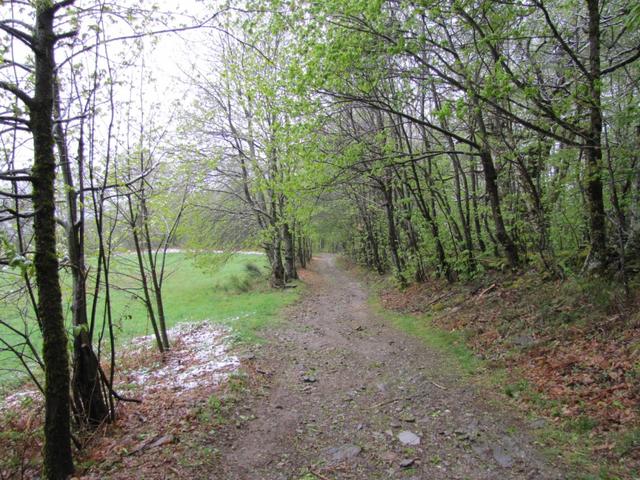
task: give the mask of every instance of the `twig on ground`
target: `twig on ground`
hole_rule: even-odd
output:
[[[400,397],[398,398],[396,398],[389,400],[373,405],[370,409],[375,409],[389,404],[394,403],[398,401],[404,400],[408,400],[408,398]]]
[[[453,291],[449,291],[437,297],[426,304],[425,306],[430,306],[445,298],[447,298],[453,295],[454,293]]]
[[[494,283],[480,293],[476,298],[476,302],[482,298],[485,294],[496,288],[496,284]]]
[[[309,472],[320,479],[321,480],[331,480],[330,478],[318,472],[311,468],[309,468]]]

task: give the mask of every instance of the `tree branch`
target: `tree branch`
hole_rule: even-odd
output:
[[[631,63],[640,58],[640,46],[638,46],[635,54],[634,54],[625,60],[622,61],[617,64],[611,66],[606,68],[601,71],[601,75],[605,75],[613,72]]]
[[[9,92],[13,94],[18,98],[30,108],[33,106],[34,102],[33,98],[31,97],[25,92],[15,85],[5,81],[0,81],[0,88]]]

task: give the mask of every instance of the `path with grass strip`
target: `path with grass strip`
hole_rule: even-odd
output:
[[[289,320],[267,334],[267,342],[246,358],[245,367],[261,378],[261,385],[246,394],[242,407],[252,420],[225,432],[225,444],[218,446],[215,465],[209,474],[226,479],[459,479],[555,479],[568,478],[536,446],[529,432],[534,426],[501,406],[487,393],[473,386],[447,355],[429,348],[423,342],[396,329],[370,308],[366,289],[355,279],[337,266],[335,257],[327,255],[316,259],[304,275],[308,290],[304,298],[288,311]]]

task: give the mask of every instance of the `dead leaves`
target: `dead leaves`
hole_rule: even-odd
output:
[[[590,303],[593,299],[575,289],[563,289],[562,284],[544,281],[534,272],[517,276],[493,276],[483,285],[447,285],[432,281],[422,285],[414,285],[402,292],[391,289],[382,293],[381,300],[386,308],[408,313],[429,312],[437,325],[449,331],[460,330],[467,332],[467,345],[484,358],[494,360],[513,371],[514,381],[523,377],[540,393],[561,405],[554,414],[568,418],[591,417],[602,430],[620,429],[626,425],[636,425],[640,419],[640,322],[624,321],[637,315],[638,305],[631,302],[626,309],[602,314]],[[511,340],[525,336],[535,340],[522,345]],[[442,298],[437,309],[430,308],[431,300]],[[444,291],[454,299],[447,301],[442,295]],[[558,323],[558,319],[567,319],[568,323]],[[549,315],[557,315],[554,321]]]
[[[561,413],[566,416],[588,415],[598,421],[602,428],[610,428],[637,420],[638,414],[638,379],[627,344],[623,342],[584,339],[584,340],[565,341],[551,348],[541,348],[531,354],[527,362],[526,375],[540,391],[547,392],[551,398],[561,400],[565,406]]]

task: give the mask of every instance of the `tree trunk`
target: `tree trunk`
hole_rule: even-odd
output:
[[[69,361],[67,351],[67,338],[64,322],[56,249],[55,200],[54,188],[56,163],[54,154],[53,115],[54,74],[55,70],[54,53],[55,37],[53,27],[55,9],[49,2],[36,2],[36,18],[33,49],[35,54],[35,93],[30,110],[30,121],[34,142],[33,188],[35,248],[35,269],[38,292],[38,314],[42,324],[43,356],[45,367],[45,413],[43,461],[43,476],[51,480],[63,480],[74,472],[71,448],[69,386],[70,388]]]
[[[477,119],[482,141],[482,145],[479,151],[484,174],[486,188],[492,212],[497,239],[504,251],[505,256],[508,263],[511,268],[516,268],[519,263],[518,253],[515,244],[507,232],[502,214],[500,203],[500,198],[498,188],[497,175],[490,150],[485,125],[480,110],[478,110]]]
[[[59,152],[60,162],[67,198],[67,223],[65,227],[67,238],[67,245],[72,281],[72,323],[74,330],[72,392],[77,420],[82,424],[96,426],[109,419],[110,412],[105,401],[105,390],[99,371],[99,362],[93,350],[87,315],[86,290],[86,270],[82,232],[82,221],[78,210],[77,195],[70,163],[71,161],[67,146],[65,133],[60,122],[56,122],[54,128],[55,141]],[[59,92],[56,84],[54,95],[54,105],[57,117],[60,118],[60,107]]]
[[[157,319],[158,323],[158,328],[163,345],[164,351],[168,351],[170,347],[167,331],[165,314],[160,281],[158,277],[157,267],[153,252],[152,242],[147,219],[148,215],[144,188],[141,191],[141,208],[143,232],[148,260],[150,273],[156,306]]]
[[[162,354],[165,350],[164,343],[157,323],[149,289],[144,262],[142,247],[139,236],[139,226],[134,213],[131,196],[129,195],[127,198],[129,214],[129,224],[132,231],[132,234],[138,267],[140,274],[141,283],[144,296],[144,301],[154,333],[159,350]]]
[[[585,143],[586,173],[586,191],[588,207],[590,234],[590,252],[586,266],[587,271],[600,271],[606,266],[607,250],[606,221],[603,198],[603,185],[601,176],[602,168],[602,150],[601,146],[602,134],[601,89],[600,46],[600,23],[599,0],[587,0],[589,20],[588,30],[589,46],[589,72],[590,76],[588,80],[590,121],[587,139]]]
[[[285,222],[282,228],[282,233],[284,245],[284,249],[285,265],[284,263],[286,281],[298,279],[298,276],[295,265],[295,244],[294,239],[288,224]]]
[[[462,226],[464,237],[464,243],[466,254],[466,260],[468,267],[468,272],[470,273],[476,270],[475,259],[473,253],[473,244],[471,235],[470,222],[468,211],[468,188],[465,174],[462,168],[458,154],[455,153],[456,149],[454,142],[451,136],[446,136],[447,144],[452,153],[449,156],[452,162],[454,173],[454,188],[457,210]],[[431,88],[435,103],[436,108],[440,109],[441,103],[434,83],[432,81]],[[462,198],[461,177],[465,187],[467,213],[466,216]],[[443,128],[447,130],[451,130],[446,119],[444,117],[440,122]]]
[[[305,254],[307,263],[311,261],[313,256],[313,244],[310,238],[307,238],[305,242]]]
[[[399,243],[395,220],[393,197],[393,193],[391,187],[383,185],[382,190],[384,195],[385,205],[385,209],[387,218],[389,241],[389,246],[394,267],[396,271],[396,275],[401,287],[406,286],[407,282],[403,274],[403,266],[399,252]]]
[[[274,240],[273,243],[266,247],[266,251],[271,267],[271,274],[270,283],[273,288],[282,288],[286,285],[285,278],[285,273],[281,255],[281,246],[279,240]]]
[[[362,201],[357,194],[353,198],[365,228],[365,232],[366,244],[368,244],[371,261],[371,265],[380,275],[384,274],[385,269],[385,265],[380,256],[380,250],[379,243],[377,239],[371,217],[366,207],[366,203]]]
[[[306,268],[307,261],[304,249],[304,245],[305,239],[303,235],[296,235],[296,252],[299,264],[302,269]]]
[[[630,181],[630,188],[632,189],[629,225],[629,232],[625,249],[631,256],[640,259],[640,168],[636,168],[634,177]],[[635,143],[636,147],[634,151],[636,158],[633,164],[636,165],[639,163],[638,158],[640,158],[640,125],[635,126]]]
[[[411,162],[411,167],[414,180],[416,184],[415,190],[411,188],[410,189],[416,201],[418,208],[429,227],[433,238],[435,242],[436,254],[438,259],[439,273],[444,274],[449,282],[453,281],[453,277],[450,266],[447,261],[445,251],[440,238],[439,227],[435,219],[431,214],[429,206],[425,200],[424,195],[417,172],[415,163]]]
[[[477,240],[481,252],[485,253],[486,247],[484,241],[482,237],[482,233],[479,214],[478,210],[477,191],[477,175],[475,169],[475,161],[472,161],[471,165],[472,169],[471,175],[472,191],[472,202],[474,223]],[[472,159],[475,157],[471,157]]]

